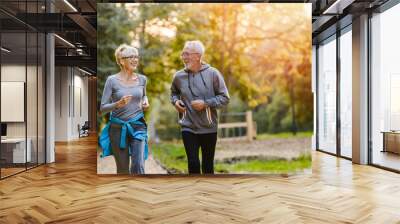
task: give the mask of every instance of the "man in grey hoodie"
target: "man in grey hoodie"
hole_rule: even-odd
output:
[[[185,64],[185,68],[175,73],[171,87],[171,102],[179,113],[183,141],[188,161],[188,166],[189,174],[200,174],[199,148],[201,147],[202,153],[202,174],[214,174],[214,156],[217,137],[218,122],[216,109],[228,104],[230,97],[222,75],[217,69],[207,64],[203,63],[201,59],[204,54],[204,45],[199,41],[187,41],[180,56]]]

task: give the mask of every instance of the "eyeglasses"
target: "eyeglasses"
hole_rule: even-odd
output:
[[[135,55],[131,55],[133,56],[121,57],[121,59],[139,59],[139,56]]]
[[[193,54],[200,54],[196,52],[190,53],[192,52],[182,52],[181,55],[181,57],[186,57]]]

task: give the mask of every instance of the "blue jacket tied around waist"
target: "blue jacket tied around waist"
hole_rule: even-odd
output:
[[[113,123],[121,125],[120,148],[125,149],[126,148],[127,132],[133,138],[140,140],[145,141],[145,150],[144,155],[146,160],[148,158],[147,129],[143,130],[136,130],[129,124],[142,125],[146,124],[139,120],[145,116],[141,113],[127,121],[124,121],[120,119],[113,117],[111,113],[110,120],[103,129],[100,136],[99,144],[103,151],[101,157],[112,155],[111,144],[109,133],[110,124]],[[129,147],[129,153],[131,156],[131,150]]]

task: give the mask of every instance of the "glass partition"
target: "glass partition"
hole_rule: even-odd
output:
[[[34,28],[24,23],[21,19],[29,13],[39,13],[44,11],[44,1],[1,1],[0,6],[2,10],[0,13],[0,36],[1,56],[0,58],[1,74],[0,78],[1,84],[0,88],[1,92],[0,106],[1,114],[1,127],[2,137],[0,147],[0,179],[17,173],[36,166],[45,162],[45,70],[44,68],[46,55],[45,50],[45,35]]]
[[[27,69],[26,33],[24,32],[2,32],[1,37],[2,54],[1,61],[1,120],[3,130],[1,144],[2,169],[1,171],[2,177],[8,176],[22,171],[26,169],[26,162],[30,162],[31,151],[26,149],[26,119],[25,115],[26,101],[26,81]]]
[[[352,158],[352,38],[351,25],[342,31],[340,38],[340,123],[341,131],[340,144],[341,142],[340,151],[341,155],[348,158]]]
[[[400,170],[400,105],[399,101],[400,89],[400,64],[398,58],[398,52],[400,52],[400,46],[398,42],[400,38],[400,32],[397,28],[400,20],[400,4],[399,4],[382,13],[374,15],[371,19],[372,38],[372,50],[371,99],[371,119],[372,123],[371,127],[372,147],[372,163],[377,165],[396,170]]]
[[[27,69],[27,88],[26,101],[27,105],[26,109],[27,117],[27,150],[31,152],[29,154],[30,157],[27,164],[28,168],[37,165],[37,161],[38,151],[37,153],[38,145],[37,136],[38,118],[37,120],[38,114],[37,108],[38,102],[37,103],[38,93],[37,83],[38,77],[38,47],[37,49],[38,41],[38,36],[36,32],[27,32],[27,50],[28,54]]]
[[[331,38],[319,45],[318,52],[318,100],[318,149],[327,152],[336,154],[336,40],[336,36],[332,36]]]

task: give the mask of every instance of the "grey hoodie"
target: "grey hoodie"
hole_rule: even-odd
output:
[[[184,102],[186,109],[185,113],[181,114],[179,122],[182,128],[182,131],[188,131],[196,134],[217,133],[217,109],[228,104],[230,99],[228,91],[223,78],[219,71],[217,69],[206,64],[202,64],[200,71],[193,73],[185,69],[178,71],[174,76],[171,87],[171,102],[174,106],[176,101],[180,99]],[[190,102],[197,99],[201,99],[205,101],[206,105],[206,109],[199,111],[193,109]]]

